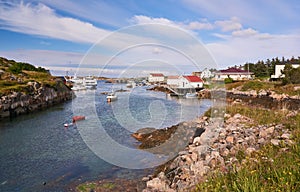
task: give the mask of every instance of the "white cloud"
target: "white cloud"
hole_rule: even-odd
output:
[[[58,0],[23,0],[26,2],[30,2],[41,3],[53,8],[53,9],[62,11],[78,18],[79,17],[92,22],[95,22],[110,26],[119,27],[124,25],[122,18],[126,18],[130,16],[129,10],[121,6],[116,6],[116,2],[112,1],[98,1],[82,0],[84,1],[78,0],[77,1],[71,0],[62,0],[64,1]]]
[[[265,60],[269,58],[285,56],[286,58],[294,56],[298,56],[300,53],[300,48],[297,44],[300,40],[300,35],[292,35],[294,34],[286,35],[273,35],[261,34],[257,34],[247,37],[249,38],[240,38],[230,37],[220,42],[218,42],[207,44],[207,47],[210,51],[217,61],[221,68],[225,68],[228,66],[243,64],[246,62],[256,62],[259,60]],[[261,38],[261,36],[265,36],[269,38]]]
[[[135,16],[131,18],[131,22],[135,24],[155,24],[172,25],[177,25],[174,22],[169,20],[165,18],[154,18],[142,15],[135,15]]]
[[[215,23],[216,25],[221,28],[222,31],[226,32],[231,31],[238,30],[242,29],[242,25],[239,21],[237,17],[233,17],[229,20],[216,21]]]
[[[258,7],[258,4],[262,2],[253,1],[235,0],[228,0],[224,1],[216,0],[183,0],[183,4],[191,10],[196,13],[198,13],[202,15],[206,15],[206,17],[221,18],[228,18],[235,17],[240,18],[243,22],[247,22],[249,24],[248,22],[257,22],[264,18],[263,15],[268,13],[264,13],[264,10],[260,10],[260,7]]]
[[[258,34],[258,31],[255,30],[251,28],[246,29],[234,31],[232,32],[232,36],[237,37],[246,37],[253,36]]]
[[[190,30],[210,30],[214,28],[213,24],[206,22],[192,21],[194,22],[191,22],[187,24],[183,25],[186,28]]]
[[[201,21],[182,22],[171,21],[171,20],[164,18],[155,18],[142,15],[136,15],[130,19],[131,23],[136,24],[160,24],[165,25],[178,27],[191,31],[206,30],[210,30],[214,28],[214,25],[205,20]]]
[[[22,2],[19,4],[15,4],[11,6],[7,7],[3,6],[0,7],[0,23],[2,28],[17,32],[48,37],[76,42],[87,43],[94,43],[96,38],[107,35],[110,32],[96,27],[89,23],[68,17],[63,17],[56,15],[54,10],[40,3],[36,5],[30,4],[23,4]]]

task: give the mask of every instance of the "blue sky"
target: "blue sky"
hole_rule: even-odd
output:
[[[179,42],[184,37],[175,30],[181,30],[199,40],[216,63],[212,64],[207,59],[205,67],[224,68],[274,57],[296,57],[300,55],[300,3],[296,0],[185,0],[115,0],[111,1],[81,0],[74,1],[70,0],[42,0],[38,1],[32,0],[0,0],[0,56],[19,61],[23,61],[48,68],[55,74],[59,75],[69,71],[75,73],[77,64],[82,63],[81,67],[83,72],[91,74],[95,72],[95,68],[99,68],[98,63],[109,61],[108,48],[118,50],[134,43],[141,43],[146,38],[145,42],[151,43],[150,38],[157,44],[165,43],[172,46],[188,55],[197,55],[195,48],[187,43],[183,43],[182,47],[175,45],[174,41]],[[128,49],[131,53],[120,55],[119,61],[106,68],[105,75],[119,76],[125,70],[141,64],[133,73],[145,74],[151,72],[165,70],[164,63],[174,64],[178,61],[187,62],[181,55],[181,60],[173,53],[169,53],[167,58],[157,57],[160,53],[168,51],[164,47],[154,46],[150,48]],[[151,35],[147,33],[143,34],[136,33],[140,28],[134,28],[135,33],[126,28],[142,24],[158,24],[177,28],[178,29],[159,28]],[[114,39],[101,44],[103,47],[96,52],[93,48],[99,39],[110,37],[116,31],[123,35],[115,35]],[[196,69],[186,66],[181,68],[178,63],[177,73],[187,73]],[[151,64],[151,56],[144,51],[151,51],[156,54],[153,64]],[[169,36],[162,34],[162,30],[167,30]],[[170,37],[174,39],[169,41],[160,39]],[[137,55],[141,56],[132,61],[132,56]],[[131,62],[131,66],[119,64],[123,62],[127,64]],[[144,71],[140,67],[148,63]],[[142,56],[147,56],[144,61]],[[126,41],[121,47],[122,41]],[[130,58],[125,59],[125,55]]]

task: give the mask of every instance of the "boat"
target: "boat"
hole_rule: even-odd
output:
[[[73,116],[72,120],[74,124],[76,121],[85,120],[85,116]]]
[[[86,87],[82,84],[73,84],[73,87],[71,89],[74,91],[86,90]]]
[[[107,97],[107,101],[109,102],[117,100],[117,94],[116,96],[115,92],[112,92],[108,94]]]
[[[136,83],[133,81],[129,81],[126,85],[127,88],[135,88],[136,87]]]
[[[68,80],[74,84],[83,84],[83,79],[79,78],[75,75]]]
[[[188,98],[197,98],[198,96],[198,94],[196,93],[186,93],[185,97]]]
[[[89,76],[87,76],[83,79],[84,85],[87,89],[95,89],[97,85],[97,79],[93,78],[95,77]]]

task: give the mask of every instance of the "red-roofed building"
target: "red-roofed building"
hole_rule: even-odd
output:
[[[157,83],[164,82],[164,78],[165,79],[163,74],[161,73],[150,73],[149,77],[148,78],[148,82],[153,83]]]
[[[198,76],[192,75],[189,75],[185,76],[168,76],[167,84],[172,87],[175,88],[180,88],[178,89],[187,88],[203,88],[203,80]]]
[[[203,80],[198,76],[190,75],[188,76],[182,76],[181,79],[180,87],[183,88],[202,88],[203,86]]]
[[[252,79],[253,73],[248,71],[236,68],[229,68],[225,70],[221,70],[215,73],[214,81],[215,80],[222,81],[227,78],[230,78],[234,80],[247,80]]]

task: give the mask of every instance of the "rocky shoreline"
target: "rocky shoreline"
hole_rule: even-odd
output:
[[[270,91],[262,90],[258,92],[253,90],[254,91],[241,91],[233,90],[231,91],[227,91],[226,95],[229,102],[233,102],[238,103],[236,102],[246,103],[249,105],[254,105],[260,107],[271,109],[281,109],[294,110],[298,110],[300,107],[300,96],[298,95],[294,96],[290,96],[286,94],[278,94],[273,91]]]
[[[249,160],[255,161],[251,154],[259,151],[264,145],[269,144],[279,147],[282,152],[288,149],[284,146],[289,146],[294,144],[292,133],[282,124],[251,125],[255,121],[252,119],[237,113],[233,115],[227,114],[224,115],[224,124],[217,121],[206,116],[203,116],[189,122],[184,122],[174,126],[164,129],[155,130],[151,128],[142,129],[131,135],[140,142],[139,148],[145,150],[158,154],[169,154],[171,148],[176,153],[175,157],[166,163],[156,168],[155,172],[138,180],[133,181],[129,180],[122,180],[122,185],[127,186],[130,191],[159,192],[193,191],[199,183],[204,182],[212,174],[218,171],[226,173],[234,168],[238,169]],[[116,180],[110,180],[109,183],[117,186],[110,189],[103,188],[105,181],[98,181],[87,183],[86,186],[92,185],[93,187],[86,189],[100,191],[116,191],[119,187],[120,183]],[[154,148],[166,142],[175,136],[177,143],[169,143],[169,148],[161,150],[151,150]],[[297,113],[291,111],[289,115],[293,116]],[[177,139],[182,137],[182,141]],[[269,162],[273,159],[267,159]]]
[[[232,169],[241,166],[246,160],[246,156],[250,156],[254,152],[259,150],[264,145],[270,143],[273,145],[278,146],[282,143],[289,145],[293,144],[290,131],[280,124],[276,124],[253,126],[248,126],[253,120],[239,114],[232,116],[225,114],[225,123],[222,125],[217,125],[205,116],[195,121],[197,127],[202,128],[205,130],[201,135],[193,138],[193,139],[184,150],[179,152],[177,157],[166,165],[155,177],[151,176],[143,178],[147,186],[142,192],[165,191],[190,191],[196,188],[196,185],[200,182],[204,182],[206,177],[216,171],[220,171],[224,173]]]
[[[70,100],[75,96],[72,90],[68,86],[64,85],[62,81],[57,81],[55,86],[52,87],[44,85],[34,81],[34,82],[27,82],[26,92],[19,92],[13,91],[9,94],[3,95],[5,96],[0,97],[0,120],[4,118],[13,117],[23,114],[27,114],[28,113],[46,108],[65,101]]]
[[[234,168],[237,169],[248,161],[257,161],[250,155],[259,151],[263,146],[269,144],[280,148],[280,152],[288,149],[283,146],[290,146],[294,144],[293,137],[291,131],[282,124],[276,124],[252,125],[254,120],[238,113],[231,115],[226,113],[221,123],[206,116],[201,117],[189,122],[184,122],[174,126],[164,129],[156,130],[153,128],[148,128],[137,131],[132,136],[140,142],[139,148],[154,153],[169,153],[168,149],[158,150],[152,150],[171,138],[176,134],[183,138],[175,148],[176,144],[172,143],[170,148],[175,149],[176,156],[165,164],[157,167],[153,175],[149,175],[141,179],[139,183],[139,187],[132,186],[133,191],[153,192],[194,191],[198,183],[204,182],[211,175],[217,172],[227,173]],[[247,92],[227,91],[226,100],[232,105],[236,104],[269,109],[285,109],[289,111],[288,115],[294,116],[300,108],[300,97],[277,94],[273,92]],[[210,98],[211,93],[208,89],[201,92],[203,98]],[[273,159],[265,159],[271,162]],[[105,191],[115,191],[113,190],[102,190]],[[143,190],[140,186],[144,186]]]

